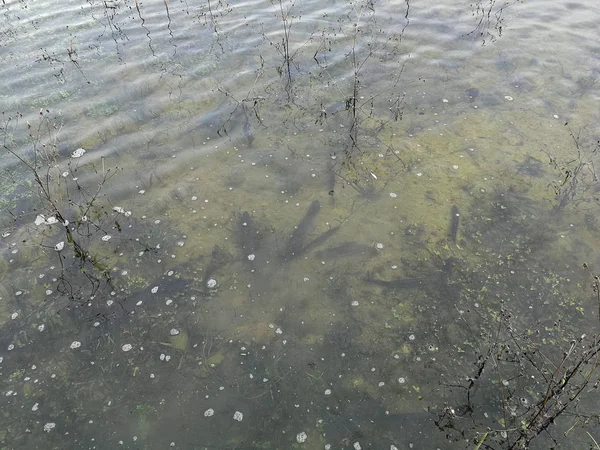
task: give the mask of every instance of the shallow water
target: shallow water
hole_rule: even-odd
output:
[[[543,378],[554,372],[572,339],[597,330],[598,302],[592,284],[599,270],[598,185],[596,178],[600,63],[597,25],[600,13],[593,2],[401,2],[188,2],[50,2],[21,0],[0,6],[0,100],[4,157],[0,161],[0,381],[2,404],[0,439],[3,448],[311,448],[473,448],[484,441],[488,448],[509,448],[502,433],[515,442],[522,419],[547,393]],[[564,418],[549,430],[564,448],[588,448],[600,435],[598,427],[581,428]],[[489,361],[483,357],[502,341],[534,349],[545,358],[536,366],[519,356]],[[531,440],[531,448],[550,448],[548,433]]]

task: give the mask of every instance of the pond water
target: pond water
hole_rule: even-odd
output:
[[[599,187],[596,172],[600,115],[600,12],[594,1],[395,1],[331,0],[87,1],[5,0],[0,7],[0,60],[3,157],[0,161],[0,447],[8,449],[234,449],[316,449],[593,448],[600,439],[595,384],[599,303],[596,274],[600,272]]]

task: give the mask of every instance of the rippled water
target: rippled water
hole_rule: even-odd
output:
[[[3,448],[188,448],[383,448],[390,449],[509,448],[518,441],[534,448],[591,448],[600,437],[594,392],[595,365],[583,365],[573,384],[591,383],[555,424],[541,430],[541,418],[551,417],[565,399],[548,388],[551,379],[561,385],[590,341],[571,341],[598,329],[598,305],[593,275],[599,272],[598,184],[596,177],[600,89],[599,10],[591,0],[567,2],[347,1],[73,2],[5,1],[0,8],[0,64],[3,157],[0,161],[0,378],[1,396],[0,440]],[[549,405],[538,418],[536,406]]]

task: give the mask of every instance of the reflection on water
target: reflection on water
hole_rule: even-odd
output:
[[[535,1],[524,4],[433,2],[427,5],[399,2],[211,2],[66,2],[58,7],[41,2],[7,2],[1,6],[2,116],[0,306],[0,375],[3,399],[0,440],[6,448],[527,448],[549,448],[554,437],[568,448],[589,448],[600,435],[593,396],[583,398],[597,380],[592,334],[597,326],[598,183],[596,179],[599,59],[593,41],[597,12],[589,2],[547,7]]]

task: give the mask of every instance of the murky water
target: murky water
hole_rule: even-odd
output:
[[[539,418],[551,418],[565,399],[548,387],[553,379],[563,380],[593,342],[571,340],[597,332],[599,305],[593,275],[600,272],[597,164],[600,87],[599,11],[593,1],[569,2],[344,1],[158,2],[60,2],[21,0],[1,4],[0,59],[3,157],[0,161],[0,327],[1,447],[30,449],[197,448],[423,449],[480,448],[591,448],[599,438],[595,365],[582,365],[575,384],[591,383],[547,431]]]

